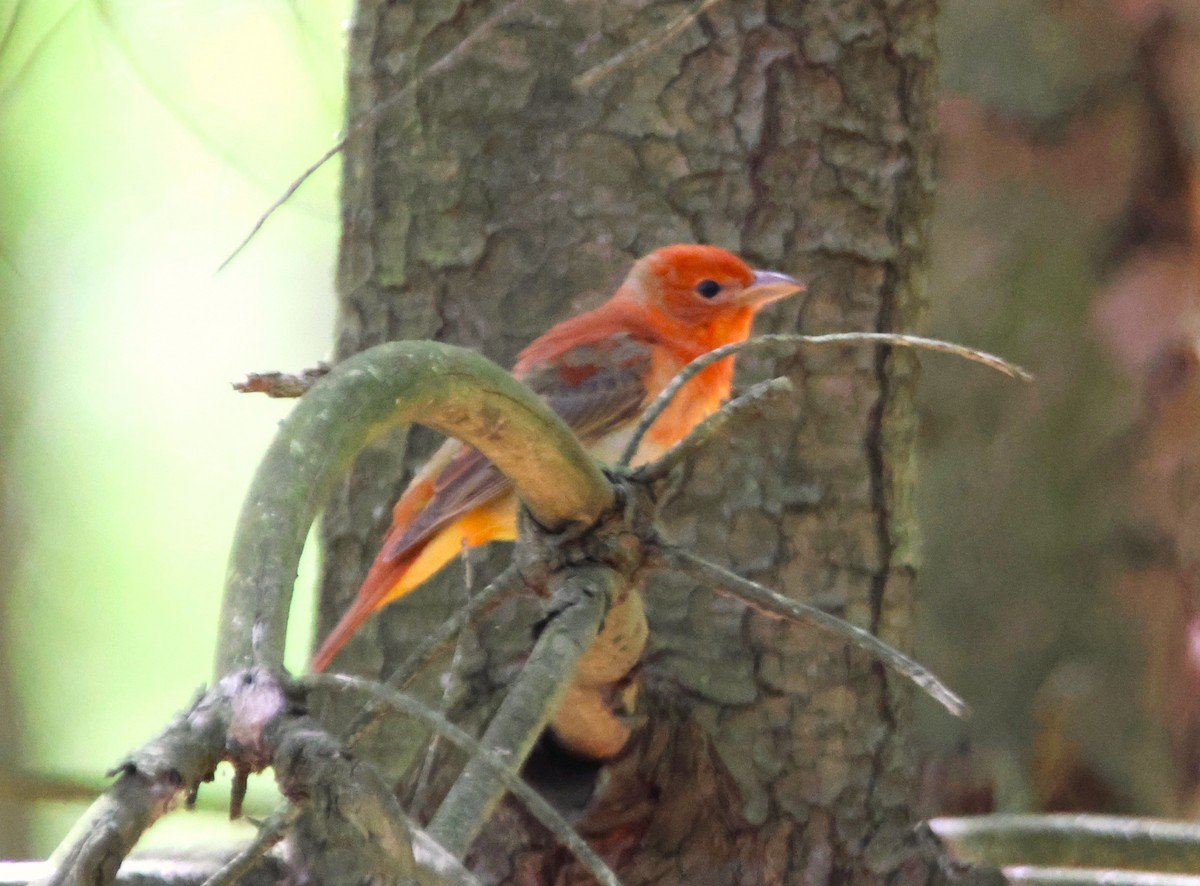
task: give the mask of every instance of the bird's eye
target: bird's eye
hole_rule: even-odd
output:
[[[721,290],[721,285],[716,281],[709,279],[705,279],[695,286],[695,292],[706,299],[710,299],[716,296]]]

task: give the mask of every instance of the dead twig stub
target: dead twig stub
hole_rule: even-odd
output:
[[[311,368],[302,370],[298,373],[287,373],[275,371],[259,373],[248,373],[244,381],[232,383],[233,389],[241,393],[261,393],[272,398],[293,398],[300,397],[320,378],[329,373],[331,366],[322,362]]]

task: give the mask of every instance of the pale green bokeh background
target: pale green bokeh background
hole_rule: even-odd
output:
[[[4,657],[13,669],[23,734],[25,768],[93,779],[160,727],[209,676],[225,562],[236,513],[251,473],[287,404],[236,394],[228,384],[253,369],[301,369],[328,355],[333,313],[332,278],[337,233],[336,162],[311,181],[223,273],[216,268],[288,182],[336,140],[342,124],[343,42],[349,0],[82,0],[0,0],[0,215],[0,286],[8,384],[26,404],[11,436],[10,484],[18,519],[4,533],[16,539],[15,584],[2,604]],[[38,804],[31,853],[47,852],[80,810],[75,806]],[[302,663],[310,627],[310,600],[294,621],[290,663]],[[204,818],[193,814],[154,832],[156,840],[176,844]]]

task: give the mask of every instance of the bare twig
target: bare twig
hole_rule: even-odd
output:
[[[849,332],[818,335],[776,334],[758,336],[715,349],[692,361],[673,379],[648,408],[640,420],[618,463],[621,468],[629,465],[647,431],[668,406],[683,386],[705,368],[743,350],[779,346],[815,346],[861,344],[873,344],[912,348],[946,353],[979,363],[1018,380],[1031,382],[1033,375],[1017,365],[986,352],[939,340],[904,334],[865,332]]]
[[[346,134],[300,174],[257,220],[249,232],[217,269],[221,272],[240,254],[276,211],[294,195],[304,183],[331,159],[342,151],[353,137],[378,119],[387,111],[397,106],[414,93],[416,89],[433,77],[451,68],[466,52],[513,12],[520,4],[520,0],[512,0],[486,19],[454,47],[413,78],[394,94],[380,101],[349,127]]]
[[[596,636],[620,578],[608,568],[584,566],[556,578],[556,597],[567,601],[567,605],[547,623],[516,683],[511,688],[480,742],[489,752],[505,756],[513,769],[520,767],[555,711],[580,657],[587,651]],[[458,858],[464,856],[508,786],[480,756],[470,761],[431,820],[427,831]]]
[[[810,605],[785,597],[770,589],[690,553],[673,547],[664,547],[661,551],[663,566],[686,575],[719,592],[739,600],[768,616],[804,622],[841,637],[866,652],[911,681],[950,712],[959,717],[966,716],[969,711],[967,704],[928,669],[868,631]]]
[[[232,383],[232,388],[241,393],[262,393],[272,398],[297,398],[307,391],[318,379],[328,374],[332,367],[328,364],[323,362],[314,367],[305,369],[298,373],[285,373],[276,371],[259,373],[249,373],[244,381]]]
[[[455,694],[460,689],[467,634],[459,631],[449,666],[441,675],[442,694],[440,711],[444,717],[448,712]],[[431,773],[441,747],[440,733],[435,732],[425,747],[422,760],[411,797],[411,807],[415,809],[423,809],[429,789]],[[460,555],[464,569],[464,587],[466,598],[458,608],[458,612],[462,610],[470,600],[473,578],[468,549],[464,538]]]
[[[742,394],[730,401],[699,425],[683,440],[673,446],[655,461],[640,466],[630,474],[634,480],[646,483],[654,482],[666,476],[680,463],[693,457],[736,418],[746,413],[757,411],[794,392],[794,384],[788,378],[775,378],[753,385]]]
[[[286,801],[262,824],[253,840],[204,881],[203,886],[232,886],[240,881],[261,859],[274,846],[282,840],[288,828],[299,818],[300,808]]]
[[[1002,868],[1004,880],[1010,886],[1200,886],[1200,875],[1173,874],[1094,868],[1069,868],[1016,865]]]
[[[418,886],[482,886],[480,881],[461,861],[450,854],[423,829],[417,828],[413,831],[413,852],[418,864],[424,868],[423,874],[417,881]],[[436,873],[437,881],[431,881],[430,873]]]
[[[24,802],[35,801],[70,802],[89,802],[93,800],[110,786],[110,780],[52,773],[3,769],[0,773],[0,799],[18,799]]]
[[[487,612],[504,597],[520,589],[525,582],[518,563],[512,563],[498,574],[486,587],[469,599],[465,606],[459,609],[410,653],[408,658],[394,671],[386,682],[390,687],[401,690],[406,689],[432,655],[466,626]],[[347,740],[351,747],[360,737],[355,730]]]
[[[572,87],[577,91],[585,90],[626,64],[656,49],[673,39],[700,16],[721,0],[699,0],[685,12],[670,22],[666,26],[586,71],[572,80]]]
[[[200,886],[208,876],[222,865],[223,856],[207,852],[197,857],[177,857],[185,853],[158,850],[152,855],[136,855],[125,859],[112,882],[117,886]],[[48,875],[50,863],[34,861],[20,862],[0,862],[0,886],[23,886],[43,880]],[[281,865],[267,861],[239,881],[239,886],[278,886],[284,875]]]
[[[996,866],[1027,865],[1046,867],[1072,866],[1195,875],[1200,869],[1200,825],[1191,822],[1095,815],[1007,815],[999,814],[958,818],[934,818],[929,823],[930,828],[947,846],[953,855],[962,861]]]
[[[386,682],[389,687],[402,691],[407,688],[432,656],[461,630],[489,609],[503,597],[519,588],[523,581],[519,566],[512,564],[504,570],[485,588],[469,600],[467,604],[448,619],[432,634],[425,639],[393,673]],[[384,710],[383,707],[368,705],[350,728],[346,741],[347,748],[353,748],[377,725]]]
[[[362,678],[338,674],[317,674],[304,677],[300,682],[308,686],[348,689],[368,695],[372,700],[372,706],[387,708],[421,719],[433,726],[442,736],[469,755],[476,771],[484,771],[520,800],[538,820],[568,848],[597,880],[610,886],[619,886],[616,876],[553,807],[514,772],[521,763],[511,756],[507,748],[495,751],[485,735],[483,740],[476,740],[441,714],[416,699],[381,684]],[[437,835],[431,824],[430,833],[437,840]],[[443,841],[437,841],[447,849],[454,850]]]

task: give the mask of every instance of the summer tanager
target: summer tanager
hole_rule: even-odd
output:
[[[598,308],[560,322],[522,351],[512,372],[546,400],[600,462],[613,462],[620,456],[644,410],[686,364],[716,347],[748,338],[755,313],[765,305],[803,290],[802,284],[781,273],[753,270],[734,254],[712,246],[676,245],[660,249],[638,260],[610,300]],[[393,521],[382,547],[354,601],[312,658],[312,670],[322,671],[372,612],[409,593],[469,546],[517,538],[517,497],[505,476],[478,451],[451,438],[417,474],[394,508]],[[652,461],[683,438],[729,396],[733,375],[733,357],[704,369],[688,382],[644,436],[633,463]]]

